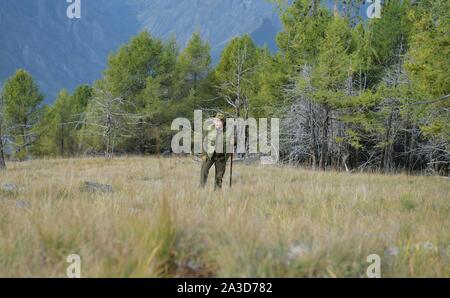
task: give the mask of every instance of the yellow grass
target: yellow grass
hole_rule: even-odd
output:
[[[21,163],[10,163],[8,171],[0,173],[0,184],[15,183],[20,189],[18,193],[0,192],[0,277],[65,277],[68,254],[80,254],[82,277],[364,277],[368,266],[366,259],[371,254],[381,255],[382,277],[450,277],[450,184],[448,178],[436,177],[386,176],[371,174],[354,174],[318,172],[292,168],[236,165],[235,188],[216,192],[212,190],[214,169],[210,174],[209,189],[199,190],[199,165],[189,158],[166,159],[130,157],[111,160],[100,159],[40,160]],[[85,180],[113,185],[115,191],[111,194],[82,192]],[[385,255],[386,249],[398,247],[398,255]]]

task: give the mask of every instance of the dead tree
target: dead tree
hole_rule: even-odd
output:
[[[97,136],[102,138],[105,150],[105,156],[109,158],[113,158],[116,147],[119,138],[125,138],[133,136],[133,128],[139,124],[142,124],[142,116],[129,112],[129,108],[132,104],[121,96],[114,96],[110,91],[100,88],[96,90],[96,91],[89,110],[86,115],[85,125],[86,127],[85,133],[92,135]]]
[[[302,71],[284,91],[291,104],[287,111],[282,123],[283,127],[282,141],[285,147],[285,151],[289,152],[288,157],[290,162],[306,162],[314,169],[318,166],[320,157],[320,121],[322,110],[319,104],[314,101],[312,97],[314,90],[311,81],[311,67],[305,66]]]

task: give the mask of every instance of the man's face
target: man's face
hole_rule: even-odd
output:
[[[223,123],[220,119],[216,118],[215,117],[214,122],[216,129],[223,129]]]

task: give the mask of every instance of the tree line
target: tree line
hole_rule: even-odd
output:
[[[200,109],[212,115],[219,110],[231,117],[278,117],[282,120],[280,147],[283,161],[319,169],[365,170],[427,172],[448,175],[450,164],[450,130],[449,123],[450,101],[450,80],[448,73],[450,59],[448,1],[384,1],[381,19],[361,20],[357,14],[362,0],[344,1],[343,9],[331,11],[320,5],[319,0],[297,0],[289,5],[277,0],[283,29],[277,36],[278,51],[272,54],[267,47],[258,47],[248,35],[236,37],[226,46],[217,65],[212,65],[209,45],[196,32],[182,51],[173,38],[163,41],[145,31],[134,37],[108,58],[108,65],[101,78],[93,84],[80,86],[72,94],[62,89],[52,106],[43,106],[43,97],[29,73],[20,69],[4,84],[0,99],[0,137],[0,167],[4,166],[4,148],[12,159],[21,160],[31,157],[54,156],[68,157],[89,154],[156,154],[169,150],[173,132],[169,129],[173,119],[181,116],[192,120],[194,109]]]

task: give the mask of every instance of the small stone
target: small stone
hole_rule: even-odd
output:
[[[415,245],[415,248],[421,250],[419,249],[431,251],[436,251],[438,250],[436,246],[432,243],[428,241],[424,241],[426,242],[420,242]]]
[[[128,210],[130,214],[134,215],[138,213],[139,213],[139,209],[137,208],[129,208]]]
[[[165,158],[170,158],[172,154],[171,150],[166,150],[162,153],[162,157]]]
[[[195,271],[197,271],[201,269],[202,268],[202,264],[200,262],[193,260],[189,260],[187,264],[187,266],[190,270]]]
[[[246,156],[243,161],[245,165],[251,165],[255,163],[260,161],[261,159],[262,158],[258,155],[253,155],[249,156]]]
[[[5,183],[7,184],[3,184],[0,188],[0,190],[6,193],[13,194],[15,194],[19,192],[19,188],[15,184],[11,183]]]
[[[389,257],[394,256],[398,256],[400,252],[400,251],[399,247],[391,247],[387,249],[386,248],[385,254],[384,252],[385,256]]]
[[[17,200],[15,203],[15,207],[18,209],[26,209],[30,207],[30,203],[27,201],[21,200]]]
[[[94,182],[89,181],[84,183],[84,186],[82,190],[86,192],[97,193],[95,192],[108,193],[113,193],[114,191],[112,186],[111,185],[101,184]]]
[[[298,243],[290,247],[287,256],[287,258],[289,262],[294,261],[299,258],[303,257],[309,253],[311,249],[310,248],[309,246],[303,243]]]

